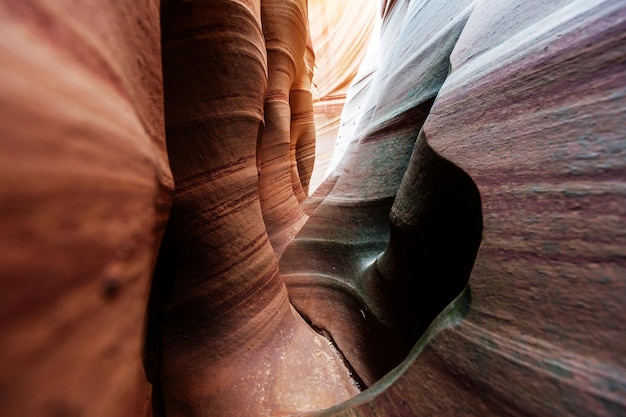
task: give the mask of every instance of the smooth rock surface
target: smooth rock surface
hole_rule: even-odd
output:
[[[375,360],[357,356],[356,351],[376,351],[420,334],[442,305],[461,293],[413,347],[406,360],[362,394],[319,415],[545,416],[564,415],[618,416],[626,413],[625,310],[624,218],[626,57],[626,6],[618,1],[440,2],[386,2],[380,44],[382,56],[373,81],[353,88],[371,91],[366,109],[339,169],[321,188],[328,194],[319,196],[306,226],[286,250],[281,262],[293,303],[312,322],[334,336],[342,352],[355,352],[354,366],[366,382],[380,373]],[[394,161],[387,165],[377,161],[384,148],[386,162],[405,151],[398,141],[410,127],[417,142],[403,178],[396,186],[387,224],[384,214],[370,207],[370,196],[383,197],[383,184],[391,190]],[[404,115],[421,107],[427,91],[437,94],[422,129]],[[393,330],[384,341],[366,326],[349,326],[360,319],[365,323],[376,321]],[[451,61],[441,82],[434,83],[438,58]],[[362,151],[383,138],[386,145],[369,152]],[[354,222],[366,226],[357,228],[350,222],[357,211],[364,214]],[[373,141],[369,132],[382,124]]]
[[[155,371],[154,384],[160,384],[165,416],[213,415],[224,416],[261,415],[284,415],[326,408],[347,399],[359,392],[342,360],[329,341],[313,331],[291,306],[278,266],[277,254],[305,220],[293,184],[303,187],[298,173],[292,177],[298,143],[311,141],[306,122],[311,122],[310,76],[305,61],[307,35],[305,3],[277,1],[249,2],[226,1],[170,2],[164,10],[163,66],[165,93],[165,118],[168,152],[176,186],[173,207],[155,280],[153,326],[155,344],[163,343],[159,369]]]
[[[316,130],[316,152],[315,165],[311,180],[311,191],[315,191],[328,174],[332,162],[336,157],[335,147],[339,146],[340,120],[348,89],[359,72],[372,38],[377,36],[376,31],[379,24],[377,0],[346,0],[340,1],[310,0],[308,6],[311,37],[316,57],[312,88],[314,113]]]
[[[0,315],[0,414],[6,416],[140,416],[150,414],[150,386],[146,381],[141,362],[146,308],[154,262],[169,213],[173,184],[165,151],[158,1],[100,3],[65,1],[0,2],[0,6],[0,281],[2,285]]]
[[[626,3],[614,0],[494,1],[482,0],[386,0],[376,4],[381,26],[367,19],[374,3],[349,2],[357,33],[340,20],[327,35],[349,65],[332,66],[332,58],[314,44],[324,6],[318,1],[241,0],[93,2],[0,1],[0,281],[0,414],[8,416],[239,416],[243,415],[390,416],[621,416],[626,414],[625,233],[626,120]],[[335,170],[307,200],[313,170],[315,71],[328,82],[326,98],[345,93]],[[360,46],[369,30],[374,34],[367,53]],[[322,136],[336,127],[317,127]]]

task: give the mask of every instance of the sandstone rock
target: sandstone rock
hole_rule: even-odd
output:
[[[626,66],[626,4],[608,0],[509,1],[384,0],[379,5],[381,24],[362,25],[353,48],[330,70],[314,41],[319,21],[306,9],[323,10],[322,2],[259,0],[101,2],[0,1],[0,276],[3,288],[0,319],[0,414],[10,416],[194,416],[204,415],[431,416],[576,415],[620,416],[626,413],[624,229]],[[312,197],[305,199],[313,169],[314,130],[311,85],[315,51],[322,71],[337,71],[324,97],[347,95],[339,139],[345,155]],[[358,45],[370,30],[377,35],[358,74],[355,64],[365,52]],[[373,2],[346,2],[363,8],[340,21],[368,19]],[[351,34],[344,23],[330,32]]]
[[[304,61],[306,42],[306,10],[301,2],[242,3],[229,1],[171,2],[165,14],[163,54],[167,143],[176,190],[157,282],[161,289],[154,293],[160,300],[163,347],[159,380],[166,416],[211,415],[282,415],[325,408],[352,397],[358,392],[340,358],[328,341],[313,331],[291,307],[278,267],[276,254],[305,219],[291,181],[300,184],[300,179],[291,175],[298,143],[310,141],[306,125],[296,133],[291,146],[290,126],[298,123],[291,113],[310,115],[311,98],[301,92],[309,78]],[[291,110],[289,96],[299,67],[304,72],[292,94],[297,104]],[[237,22],[236,31],[229,22]]]
[[[378,0],[348,0],[333,2],[321,0],[310,0],[308,6],[312,40],[316,55],[316,62],[313,80],[313,102],[316,131],[316,161],[311,180],[313,192],[330,172],[332,163],[338,157],[334,147],[339,146],[340,121],[348,89],[357,73],[368,49],[369,41],[375,34],[380,19],[377,18],[378,8]],[[344,117],[341,124],[348,122]]]
[[[437,311],[444,291],[461,292],[463,276],[469,284],[429,328],[402,363],[363,394],[320,415],[460,415],[622,415],[626,410],[624,350],[626,330],[623,325],[625,272],[622,253],[626,240],[618,219],[624,218],[621,206],[624,171],[624,48],[626,8],[617,2],[480,2],[452,3],[394,1],[385,3],[381,50],[392,58],[382,57],[372,89],[379,88],[370,116],[363,114],[358,136],[328,197],[323,200],[297,239],[288,247],[280,263],[295,305],[320,327],[333,334],[344,353],[352,348],[375,350],[394,338],[374,343],[366,332],[355,330],[327,310],[352,311],[349,322],[358,320],[357,305],[368,319],[370,314],[403,337],[419,335],[423,326],[419,321]],[[440,67],[423,57],[433,43],[435,52],[450,56],[450,70],[438,92],[424,124],[390,212],[391,237],[385,251],[373,250],[363,242],[381,242],[385,229],[362,236],[355,233],[342,207],[362,205],[387,177],[377,170],[376,181],[363,181],[364,173],[352,164],[375,166],[361,149],[372,143],[367,133],[382,120],[388,120],[384,137],[397,139],[411,125],[401,117],[421,105],[423,93]],[[374,359],[355,363],[364,375],[376,375]],[[482,239],[471,275],[467,271],[482,222]],[[460,35],[449,44],[444,37],[459,23]],[[372,210],[363,225],[384,220]],[[389,142],[388,154],[404,152],[393,140]],[[423,65],[433,68],[425,77],[418,72]],[[475,215],[478,192],[482,219]],[[361,262],[376,259],[365,272]],[[335,221],[332,234],[322,225]]]
[[[142,371],[141,356],[145,312],[154,261],[169,212],[173,185],[165,151],[163,119],[158,2],[123,1],[101,4],[67,1],[0,2],[0,277],[2,284],[2,306],[0,310],[0,414],[8,416],[139,416],[148,414],[150,390]]]

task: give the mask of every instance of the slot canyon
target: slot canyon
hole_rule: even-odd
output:
[[[15,417],[404,416],[626,416],[626,1],[615,0],[0,0],[0,415]]]

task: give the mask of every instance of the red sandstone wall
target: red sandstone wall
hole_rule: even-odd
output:
[[[0,1],[0,278],[3,290],[0,311],[0,414],[12,416],[265,415],[294,414],[384,416],[626,415],[625,302],[624,227],[626,39],[626,7],[618,1],[383,1],[379,61],[353,84],[344,116],[355,125],[346,131],[347,155],[314,198],[304,201],[313,150],[309,85],[313,68],[306,1],[155,1],[98,3],[30,1]],[[168,217],[169,221],[150,300],[146,370],[154,391],[146,381],[142,360],[149,292],[157,253]]]
[[[340,358],[327,341],[311,329],[291,306],[276,257],[306,219],[295,193],[301,186],[300,174],[292,176],[299,142],[311,141],[304,122],[311,120],[311,96],[304,94],[310,80],[305,60],[307,34],[306,1],[285,1],[241,2],[227,0],[196,2],[170,2],[164,12],[163,56],[167,145],[176,187],[170,221],[161,260],[169,264],[170,271],[162,270],[155,285],[172,280],[171,286],[164,285],[162,344],[160,379],[166,416],[211,415],[228,416],[255,415],[283,415],[325,408],[347,399],[358,392]]]
[[[0,316],[0,414],[7,416],[139,416],[149,414],[150,389],[143,372],[141,358],[145,312],[153,268],[164,227],[169,214],[173,184],[165,151],[158,1],[125,1],[98,4],[69,1],[2,1],[0,7],[0,278],[2,284]]]

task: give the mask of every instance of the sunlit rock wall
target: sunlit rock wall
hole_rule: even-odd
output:
[[[372,35],[375,31],[378,20],[379,7],[378,0],[357,0],[341,1],[309,0],[309,18],[312,44],[315,54],[315,68],[312,87],[316,134],[316,153],[315,168],[311,179],[312,191],[323,181],[332,159],[339,131],[341,113],[345,102],[348,89],[357,73],[368,48]]]

